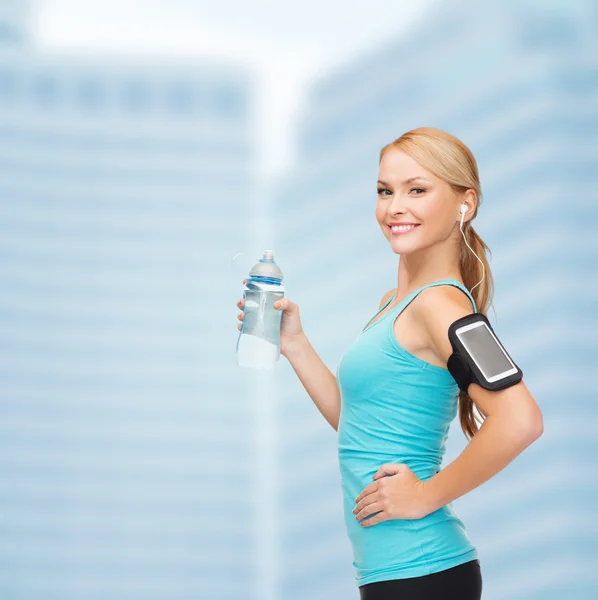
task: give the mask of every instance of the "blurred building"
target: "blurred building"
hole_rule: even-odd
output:
[[[453,503],[480,552],[485,599],[595,599],[598,588],[595,569],[598,553],[593,500],[597,491],[594,463],[597,456],[595,395],[588,376],[598,356],[596,307],[595,262],[598,251],[594,194],[598,140],[598,12],[592,2],[445,2],[407,37],[394,41],[322,78],[314,87],[300,127],[300,159],[281,182],[274,206],[288,296],[300,305],[304,328],[316,350],[334,374],[339,358],[374,313],[383,294],[396,286],[398,257],[390,251],[374,217],[379,152],[382,146],[414,127],[433,126],[455,134],[471,148],[479,164],[484,199],[474,225],[491,249],[491,263],[496,289],[489,319],[524,373],[524,379],[544,412],[545,435],[492,480]],[[284,435],[281,503],[282,563],[280,598],[322,600],[356,597],[350,545],[344,530],[335,432],[323,419],[288,364],[279,372],[281,425]],[[466,442],[457,418],[452,424],[444,467],[459,455]]]
[[[273,375],[238,370],[234,364],[235,308],[222,298],[237,298],[241,286],[230,278],[231,249],[242,250],[262,237],[264,197],[256,193],[252,75],[215,61],[131,60],[40,54],[29,41],[26,3],[14,0],[0,4],[0,305],[0,399],[0,598],[177,598],[342,599],[356,597],[349,542],[344,530],[335,433],[318,412],[284,358]],[[469,145],[479,162],[484,198],[475,226],[491,249],[496,292],[490,319],[521,368],[545,415],[545,435],[497,477],[454,503],[481,555],[485,599],[587,599],[596,597],[597,523],[593,517],[596,414],[588,374],[597,357],[595,317],[596,207],[592,204],[598,129],[597,11],[590,1],[527,1],[501,3],[445,2],[409,36],[392,42],[320,79],[300,125],[299,162],[271,190],[276,258],[284,271],[288,297],[299,303],[306,333],[334,374],[340,356],[377,309],[382,294],[395,286],[397,263],[374,218],[378,152],[382,146],[411,128],[427,125],[449,130]],[[456,420],[449,436],[445,465],[456,457],[466,442]],[[279,421],[271,421],[270,400],[277,406]],[[279,453],[269,448],[278,430]]]
[[[6,48],[23,48],[27,43],[29,38],[28,31],[29,3],[25,0],[3,0],[0,4],[0,50]]]
[[[77,599],[260,598],[256,493],[257,469],[253,401],[234,362],[236,334],[235,307],[222,301],[233,294],[230,272],[231,242],[241,250],[249,238],[254,197],[255,145],[252,127],[254,106],[252,74],[216,61],[102,58],[41,54],[27,44],[20,2],[0,9],[0,214],[3,228],[0,240],[1,413],[0,424],[0,598]]]

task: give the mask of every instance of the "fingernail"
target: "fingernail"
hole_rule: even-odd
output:
[[[278,308],[278,307],[282,306],[281,305],[280,301],[278,301],[274,303],[274,307]]]

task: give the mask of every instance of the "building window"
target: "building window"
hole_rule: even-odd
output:
[[[237,87],[230,85],[221,85],[210,91],[210,113],[215,115],[224,119],[237,119],[243,115],[244,108],[246,107],[246,100],[244,96]]]
[[[24,41],[23,37],[22,32],[9,22],[4,21],[0,21],[0,46],[12,46],[22,44]]]
[[[13,71],[6,69],[0,69],[0,102],[6,104],[12,103],[15,100],[17,88],[17,79],[15,74]]]
[[[195,110],[196,102],[196,94],[194,89],[188,84],[180,83],[171,85],[166,92],[166,104],[169,111],[186,115],[191,113]]]
[[[121,96],[125,106],[126,110],[136,113],[146,110],[149,104],[150,98],[150,91],[145,83],[138,81],[132,81],[126,83],[123,88]]]
[[[56,79],[53,76],[45,74],[40,74],[33,79],[32,90],[31,90],[34,103],[39,106],[46,107],[50,107],[55,106],[58,96],[58,87]]]
[[[105,94],[99,80],[93,79],[82,79],[77,83],[76,90],[76,101],[79,106],[86,110],[97,110],[105,103]]]

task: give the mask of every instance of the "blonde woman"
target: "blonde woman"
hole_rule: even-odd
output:
[[[436,128],[416,128],[381,149],[377,187],[376,218],[392,252],[400,256],[396,286],[382,297],[378,311],[360,332],[340,360],[335,377],[318,356],[302,329],[298,305],[286,298],[274,306],[284,311],[281,326],[281,349],[324,418],[338,433],[338,454],[344,503],[344,516],[353,551],[355,576],[362,600],[481,599],[482,577],[479,556],[451,502],[492,478],[543,433],[542,413],[523,381],[494,392],[472,382],[463,392],[446,367],[453,350],[448,335],[449,326],[461,317],[477,312],[486,314],[492,299],[492,277],[486,254],[487,246],[472,227],[482,197],[477,165],[471,151],[457,137]],[[449,428],[457,413],[468,444],[455,460],[440,470]]]

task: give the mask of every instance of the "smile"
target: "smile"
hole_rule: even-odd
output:
[[[406,234],[410,232],[420,225],[411,225],[409,226],[393,226],[389,229],[391,229],[391,233],[393,236],[397,236]]]

